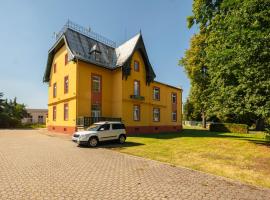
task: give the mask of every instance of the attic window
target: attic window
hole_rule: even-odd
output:
[[[100,61],[101,53],[99,52],[95,52],[95,59],[96,61]]]
[[[93,55],[95,60],[98,61],[100,61],[101,56],[101,52],[97,44],[93,45],[93,46],[90,51],[90,53],[89,51],[90,55]]]

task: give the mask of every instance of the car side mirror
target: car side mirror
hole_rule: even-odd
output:
[[[104,128],[100,128],[100,131],[104,131],[105,129]]]

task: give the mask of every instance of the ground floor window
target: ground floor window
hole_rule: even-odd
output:
[[[177,113],[178,112],[174,111],[172,113],[172,121],[175,121],[173,122],[177,121]]]
[[[68,107],[68,103],[65,103],[64,106],[64,120],[67,121],[68,119],[68,112],[69,108]]]
[[[153,108],[153,121],[158,122],[160,121],[160,108]]]
[[[56,106],[53,106],[53,121],[56,121]]]
[[[133,120],[135,121],[139,121],[140,119],[140,106],[138,105],[134,105],[133,108]]]
[[[91,116],[94,117],[100,117],[101,115],[101,106],[98,104],[92,104],[91,109]]]

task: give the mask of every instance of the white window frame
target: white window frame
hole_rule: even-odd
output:
[[[177,111],[173,111],[172,113],[172,117],[171,115],[172,118],[172,121],[175,122],[177,121]],[[175,115],[175,120],[174,118]]]
[[[136,96],[140,96],[140,82],[138,80],[134,80],[134,95]]]
[[[172,96],[172,103],[175,104],[177,103],[177,94],[176,93],[172,93],[171,98]],[[174,99],[175,99],[175,100],[174,101]]]
[[[153,121],[155,122],[159,122],[160,120],[160,108],[153,108]]]
[[[160,88],[156,87],[154,87],[153,90],[153,99],[156,100],[160,100]],[[159,96],[156,96],[157,95]],[[157,99],[157,97],[158,97],[158,98]]]
[[[93,75],[92,78],[92,85],[93,83],[92,90],[94,92],[100,92],[101,90],[101,77],[96,75]],[[96,89],[95,85],[96,86],[95,84],[99,85],[98,86]]]
[[[133,105],[133,120],[136,121],[140,121],[140,106],[138,105]]]
[[[101,117],[101,106],[99,105],[92,105],[91,108],[91,116],[94,117]],[[100,108],[98,109],[93,109],[93,107],[99,108],[98,107]]]

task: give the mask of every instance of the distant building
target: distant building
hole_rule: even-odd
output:
[[[22,119],[22,123],[27,124],[27,123],[32,124],[44,124],[46,123],[46,119],[48,114],[48,110],[46,109],[26,109],[28,114],[26,115],[28,116]]]
[[[141,32],[132,38],[116,48],[114,43],[96,34],[89,30],[72,23],[68,22],[63,29],[57,36],[57,41],[49,51],[46,69],[44,76],[44,82],[47,82],[49,87],[48,117],[47,126],[49,130],[70,133],[74,132],[81,126],[87,127],[96,121],[108,121],[115,120],[124,122],[128,133],[144,133],[181,131],[182,127],[182,89],[155,81],[156,76],[148,57]]]

